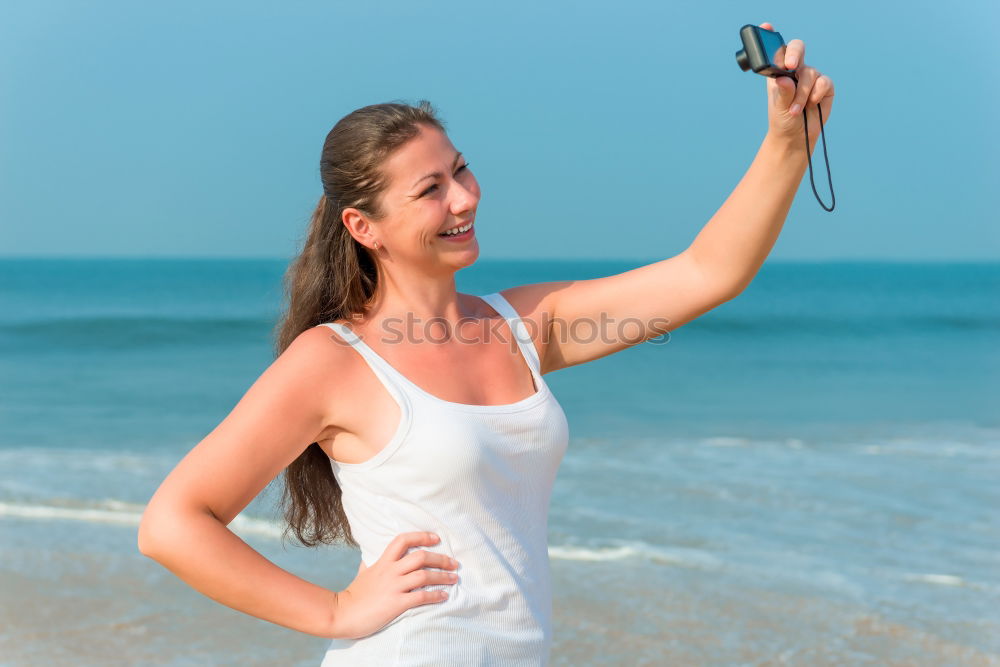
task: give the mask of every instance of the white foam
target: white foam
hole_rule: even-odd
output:
[[[255,535],[280,540],[284,531],[283,527],[274,521],[241,515],[236,516],[229,526],[232,530],[238,534],[243,535]]]
[[[600,548],[593,549],[573,546],[557,546],[549,545],[549,551],[550,557],[568,560],[577,560],[600,561],[616,560],[640,556],[641,552],[633,548],[624,546]]]
[[[642,559],[675,566],[705,568],[718,568],[722,561],[709,553],[693,549],[656,547],[642,542],[619,542],[610,546],[592,547],[551,545],[548,550],[551,558],[582,561],[610,561],[628,559]],[[113,499],[108,499],[86,506],[0,502],[0,516],[42,521],[53,520],[64,520],[138,527],[145,506]],[[240,514],[228,526],[240,536],[258,536],[280,541],[284,532],[284,525],[272,520]]]
[[[965,580],[957,576],[944,574],[924,573],[908,573],[903,575],[904,580],[915,581],[940,585],[955,586],[962,586],[966,585]]]
[[[582,561],[609,561],[629,559],[642,559],[674,566],[708,569],[720,569],[724,562],[715,555],[700,550],[677,547],[658,547],[642,542],[621,542],[616,545],[600,547],[586,547],[571,545],[562,546],[556,545],[549,545],[549,554],[551,558]]]
[[[735,437],[718,436],[701,439],[701,443],[708,446],[721,447],[743,447],[748,445],[751,441],[747,438]]]
[[[127,525],[138,525],[141,517],[141,512],[127,511],[120,509],[79,508],[43,505],[34,505],[7,503],[0,502],[0,516],[40,520],[72,520],[96,523],[105,523]]]
[[[861,453],[868,455],[882,455],[933,458],[954,458],[1000,460],[1000,446],[994,442],[975,443],[928,439],[922,440],[896,438],[877,444],[868,444],[860,447]]]
[[[143,454],[125,450],[106,450],[82,448],[41,448],[17,447],[0,449],[0,463],[5,464],[42,468],[57,467],[62,470],[81,470],[105,472],[152,473],[158,474],[164,469],[169,470],[170,465],[176,461],[166,455]]]
[[[96,523],[135,526],[139,525],[145,506],[116,500],[107,500],[99,503],[97,507],[79,507],[55,505],[12,503],[0,502],[0,517],[11,517],[35,520],[69,520]],[[239,535],[252,535],[281,540],[283,528],[274,521],[239,514],[228,526]]]

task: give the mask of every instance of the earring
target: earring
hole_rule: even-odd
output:
[[[378,250],[378,246],[379,244],[377,240],[373,243],[373,250],[377,251]]]

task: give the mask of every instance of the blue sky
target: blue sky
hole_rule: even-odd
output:
[[[838,92],[826,137],[838,208],[822,211],[805,176],[771,259],[1000,260],[995,194],[1000,181],[996,78],[998,3],[818,3],[666,2],[274,2],[40,2],[5,2],[0,43],[0,255],[291,257],[320,194],[317,159],[332,124],[355,108],[379,101],[428,99],[436,106],[483,188],[477,223],[482,257],[660,259],[683,251],[739,182],[766,132],[765,80],[736,66],[740,26],[770,21],[786,39],[804,39],[807,63],[832,76]],[[830,201],[821,143],[813,157],[815,184],[824,201]]]

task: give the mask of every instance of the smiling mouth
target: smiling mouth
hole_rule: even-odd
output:
[[[451,229],[446,232],[438,234],[439,237],[450,238],[456,238],[468,236],[471,232],[474,225],[474,221],[470,221],[469,223]]]

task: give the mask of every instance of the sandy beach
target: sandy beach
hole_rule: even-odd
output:
[[[827,665],[983,666],[1000,664],[995,646],[978,646],[997,629],[965,621],[945,625],[916,615],[907,622],[894,621],[891,609],[881,613],[844,602],[807,595],[752,588],[720,573],[629,558],[602,561],[553,558],[555,634],[552,665]],[[328,642],[267,623],[225,608],[194,592],[159,566],[129,549],[134,539],[134,526],[59,520],[30,522],[8,518],[0,522],[0,539],[5,546],[0,568],[0,651],[5,665],[317,665]],[[285,550],[275,538],[244,535],[257,550],[298,574],[333,587],[349,582],[356,555],[339,547],[312,551],[290,546]],[[917,610],[896,610],[911,615]]]

